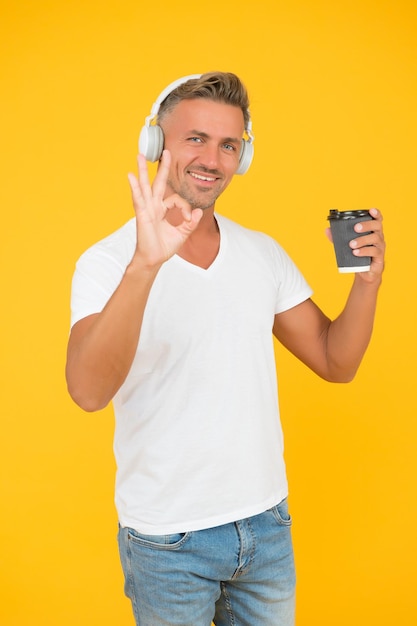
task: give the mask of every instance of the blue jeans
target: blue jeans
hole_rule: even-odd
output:
[[[212,621],[218,626],[294,626],[295,574],[291,535],[291,522],[285,498],[280,504],[261,514],[232,523],[205,530],[172,535],[143,535],[129,528],[119,528],[119,547],[125,578],[125,592],[131,601],[137,626],[210,626]]]

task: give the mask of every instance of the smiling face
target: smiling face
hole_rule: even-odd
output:
[[[171,152],[171,166],[167,189],[168,193],[177,193],[189,202],[193,208],[209,209],[213,207],[216,200],[230,182],[238,167],[244,127],[243,113],[239,107],[206,99],[183,99],[161,122],[165,140],[164,147]]]

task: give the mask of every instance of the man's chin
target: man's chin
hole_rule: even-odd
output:
[[[222,191],[218,189],[215,190],[211,189],[191,189],[185,185],[176,190],[172,184],[171,186],[176,193],[177,193],[189,203],[192,209],[198,208],[205,210],[212,208]]]
[[[199,208],[203,210],[209,209],[209,208],[213,207],[217,199],[219,194],[212,195],[202,194],[197,196],[194,194],[189,196],[183,195],[182,196],[190,205],[192,209]]]
[[[204,211],[213,207],[215,203],[215,201],[213,201],[209,204],[205,203],[190,203],[192,209],[196,209],[198,208],[203,210]]]

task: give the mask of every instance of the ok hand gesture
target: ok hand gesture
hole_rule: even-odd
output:
[[[165,195],[171,159],[169,151],[164,150],[158,170],[152,186],[149,181],[148,171],[145,156],[138,155],[138,166],[139,174],[138,178],[133,174],[128,175],[137,222],[137,244],[135,256],[139,257],[144,265],[150,268],[162,264],[177,252],[189,236],[197,227],[203,214],[201,209],[192,209],[188,202],[177,194]],[[175,207],[182,217],[182,221],[176,225],[172,225],[167,218],[167,213]]]

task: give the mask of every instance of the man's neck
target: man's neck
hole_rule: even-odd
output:
[[[190,236],[179,250],[177,254],[186,261],[193,264],[206,269],[213,263],[219,251],[220,245],[220,234],[218,225],[214,215],[214,207],[205,210],[197,228]]]

